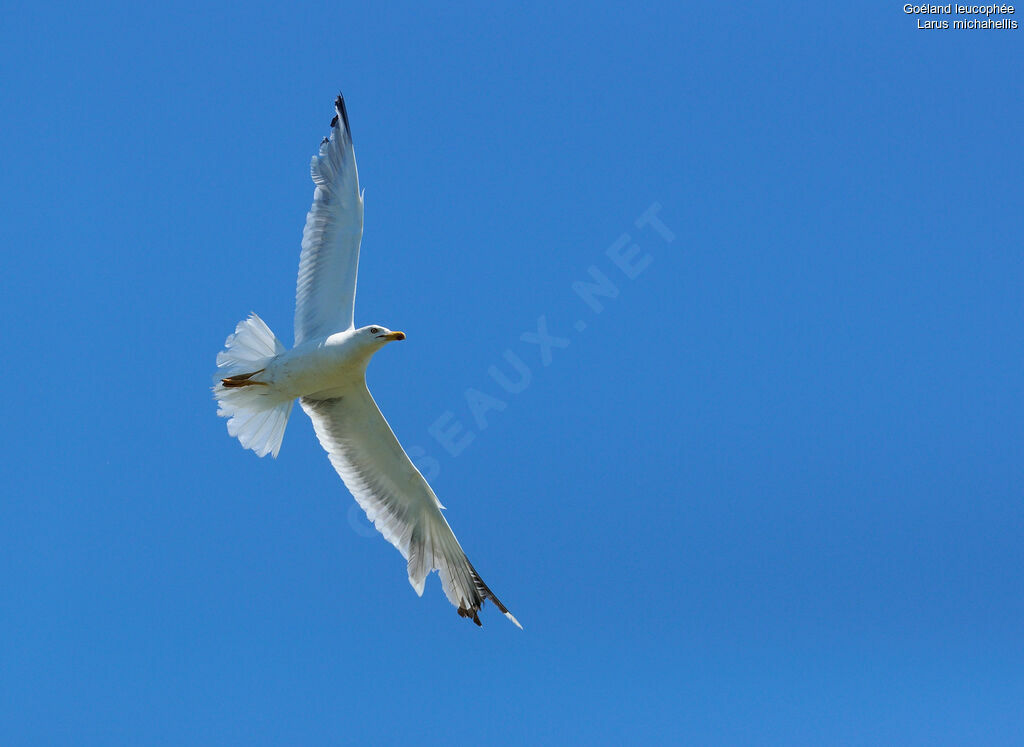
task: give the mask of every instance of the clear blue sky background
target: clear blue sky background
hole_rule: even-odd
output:
[[[1021,96],[1023,31],[921,32],[897,2],[787,5],[524,3],[438,8],[367,3],[182,3],[171,13],[132,3],[5,6],[0,37],[4,418],[0,553],[0,743],[23,744],[621,743],[627,740],[784,743],[998,743],[1024,740],[1024,524]],[[258,459],[229,438],[208,392],[216,353],[237,321],[254,309],[290,344],[299,237],[312,194],[307,162],[327,128],[337,90],[348,99],[367,205],[356,322],[379,322],[409,334],[372,362],[369,385],[396,431],[427,471],[470,558],[526,627],[521,633],[488,606],[482,630],[455,616],[433,575],[421,600],[409,588],[402,558],[361,519],[300,412],[294,412],[279,460]],[[525,390],[508,394],[487,374],[510,349],[531,371]],[[618,289],[598,313],[572,290],[594,267]],[[632,280],[605,253],[624,233],[648,265]],[[444,417],[473,439],[454,457],[429,432]],[[568,345],[549,352],[521,339],[541,318]],[[500,399],[478,422],[466,400],[467,389]],[[635,220],[655,202],[673,239]]]

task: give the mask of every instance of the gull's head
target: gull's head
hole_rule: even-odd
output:
[[[404,340],[406,336],[404,332],[398,331],[393,331],[381,325],[372,325],[358,329],[357,334],[365,338],[368,343],[377,346],[382,346],[390,342],[398,340]]]

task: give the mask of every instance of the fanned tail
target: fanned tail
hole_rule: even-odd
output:
[[[244,448],[252,449],[260,457],[270,454],[277,458],[293,404],[291,399],[282,400],[258,377],[272,359],[286,350],[264,322],[254,313],[237,325],[234,333],[226,339],[225,349],[217,355],[218,372],[215,378],[214,396],[218,403],[218,415],[228,418],[227,428],[230,435],[238,438]]]

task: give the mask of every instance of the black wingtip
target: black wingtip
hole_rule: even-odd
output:
[[[335,101],[336,114],[331,121],[331,127],[333,128],[337,125],[339,118],[339,114],[344,124],[345,128],[351,139],[351,129],[343,96],[340,92]]]

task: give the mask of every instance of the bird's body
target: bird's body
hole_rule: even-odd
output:
[[[317,398],[331,397],[333,393],[363,379],[374,350],[362,342],[355,330],[346,330],[319,339],[309,340],[275,357],[257,378],[266,382],[270,390],[290,400],[307,396]]]
[[[477,612],[488,598],[518,627],[518,622],[478,576],[441,513],[443,506],[402,448],[374,402],[364,380],[370,358],[388,343],[406,338],[378,324],[355,329],[353,315],[359,249],[362,235],[363,206],[345,104],[339,95],[330,138],[325,138],[310,168],[316,188],[303,236],[296,299],[295,346],[288,351],[256,314],[239,323],[217,358],[218,372],[214,392],[220,415],[228,418],[228,433],[261,456],[278,454],[294,401],[298,398],[336,470],[375,526],[406,557],[409,582],[422,595],[426,575],[438,569],[445,594],[461,615],[481,624]]]

